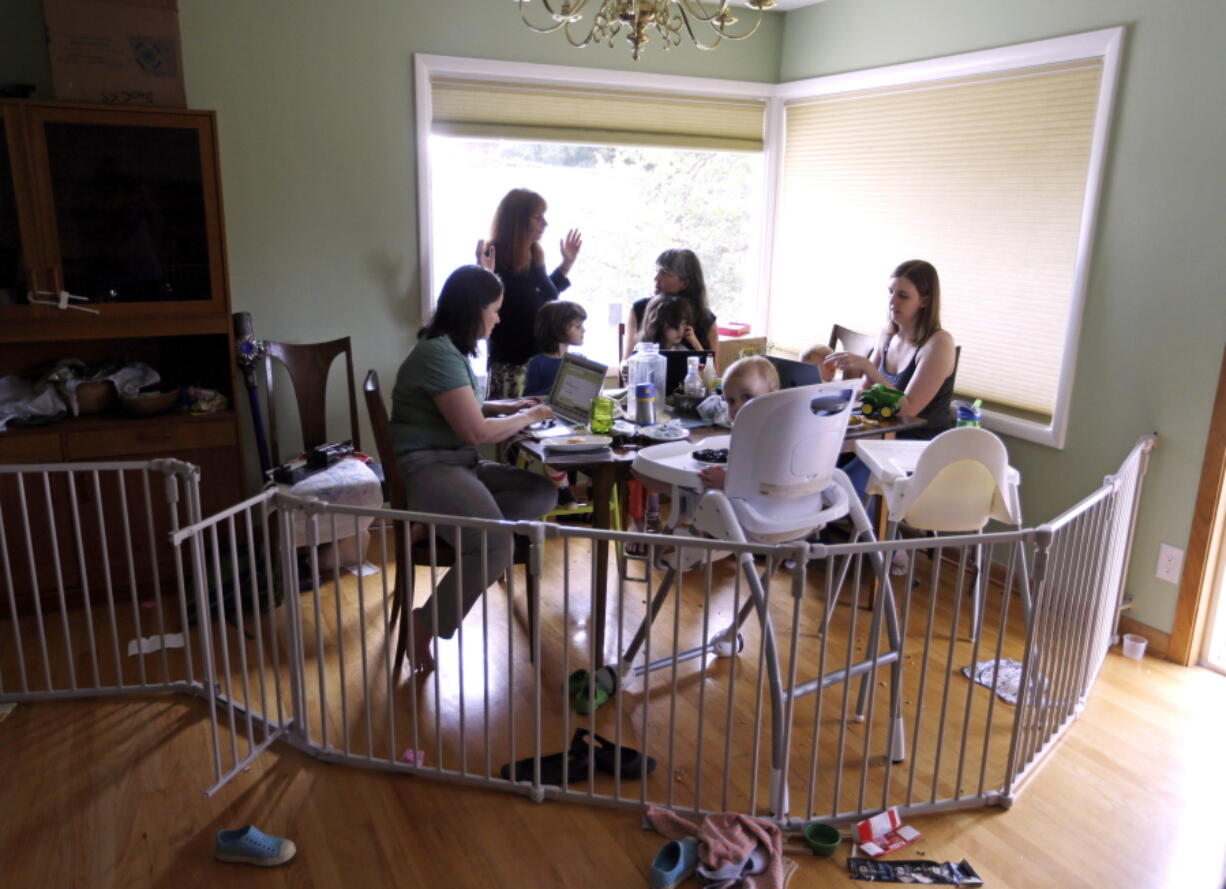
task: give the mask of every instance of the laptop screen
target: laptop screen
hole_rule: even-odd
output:
[[[553,385],[548,401],[558,416],[573,424],[583,424],[589,421],[592,399],[599,394],[605,377],[607,366],[568,352],[563,358]]]
[[[822,382],[819,368],[811,364],[771,356],[767,356],[775,367],[780,377],[780,389],[787,389],[816,384]]]

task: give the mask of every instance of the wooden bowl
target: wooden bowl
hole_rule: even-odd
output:
[[[75,390],[79,414],[83,415],[100,413],[111,405],[115,400],[116,392],[113,382],[109,380],[80,382]]]
[[[120,395],[119,400],[124,409],[134,414],[148,416],[160,414],[170,410],[178,401],[180,390],[177,386],[172,390],[164,392],[139,393],[132,396]]]

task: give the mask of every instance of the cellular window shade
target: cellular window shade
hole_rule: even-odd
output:
[[[763,144],[764,101],[652,94],[560,86],[547,86],[436,77],[431,84],[431,122],[433,133],[455,136],[594,144],[649,145],[692,149],[762,151]]]
[[[785,105],[786,142],[776,237],[775,284],[770,329],[773,340],[795,349],[824,339],[834,321],[863,331],[880,331],[886,321],[888,272],[903,259],[924,258],[935,264],[942,279],[942,324],[962,347],[956,390],[1020,412],[1049,420],[1056,402],[1074,285],[1075,266],[1102,65],[1095,60],[793,101]]]

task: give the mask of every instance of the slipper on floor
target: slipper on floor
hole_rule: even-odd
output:
[[[615,773],[618,757],[618,749],[615,743],[595,733],[591,733],[585,728],[578,728],[571,742],[571,751],[577,751],[586,759],[589,745],[592,749],[592,759],[597,769],[611,775]],[[644,755],[638,751],[623,744],[620,748],[620,774],[622,778],[635,779],[642,776],[644,768]],[[650,774],[655,770],[657,763],[653,757],[646,758],[646,773]]]
[[[611,669],[603,667],[596,670],[594,676],[585,669],[573,671],[568,678],[568,692],[576,712],[582,715],[588,715],[603,706],[616,691],[616,679]]]
[[[542,784],[562,786],[564,773],[568,783],[576,783],[585,780],[589,773],[588,760],[582,750],[571,750],[542,756],[540,778]],[[519,782],[531,782],[533,778],[534,757],[527,757],[518,761],[514,765],[504,764],[500,770],[500,776],[504,779]]]
[[[649,884],[652,889],[673,889],[688,880],[694,873],[698,864],[698,840],[692,836],[677,840],[670,840],[660,849],[651,865]]]
[[[296,852],[295,844],[291,840],[270,836],[265,834],[251,824],[242,828],[219,830],[216,836],[214,857],[221,861],[268,867],[280,865],[290,860]]]

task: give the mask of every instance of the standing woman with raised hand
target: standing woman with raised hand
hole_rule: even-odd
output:
[[[537,351],[534,331],[535,319],[540,308],[570,286],[568,275],[581,249],[582,239],[578,230],[572,228],[560,242],[562,261],[550,275],[546,273],[541,239],[547,226],[545,201],[540,195],[527,189],[513,189],[504,196],[495,212],[489,240],[478,242],[477,260],[480,265],[498,274],[503,281],[504,293],[500,323],[489,338],[489,356],[486,396],[492,399],[517,398],[522,395],[527,362]]]

